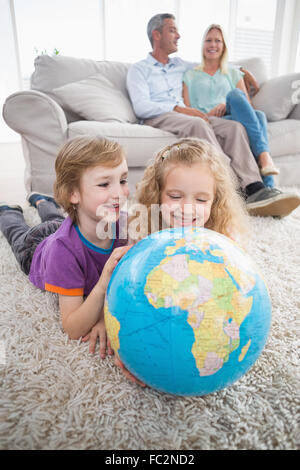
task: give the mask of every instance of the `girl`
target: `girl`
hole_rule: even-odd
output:
[[[203,226],[209,229],[214,230],[240,243],[244,241],[248,228],[248,216],[242,199],[237,190],[237,183],[230,167],[224,163],[217,149],[205,140],[195,139],[182,139],[163,149],[157,154],[153,162],[147,168],[137,190],[138,211],[136,206],[131,207],[137,213],[130,218],[128,225],[131,239],[135,242],[155,231],[165,228],[171,228],[183,226]],[[122,369],[123,374],[132,381],[136,381],[135,377],[127,370],[117,355],[114,363]],[[146,207],[147,217],[141,217],[142,207]],[[157,219],[157,205],[160,209],[159,216]]]
[[[246,129],[249,139],[252,152],[257,160],[265,183],[270,187],[274,187],[274,178],[267,175],[279,174],[279,170],[275,166],[269,151],[269,147],[267,131],[267,121],[264,113],[253,109],[243,78],[244,73],[228,65],[228,51],[223,30],[220,25],[212,24],[207,30],[204,35],[202,49],[202,64],[184,74],[183,96],[186,106],[194,107],[209,116],[221,117],[241,122]]]
[[[122,256],[128,249],[126,235],[121,238],[119,223],[122,205],[126,202],[129,193],[127,181],[128,168],[123,151],[119,144],[98,137],[79,137],[65,143],[59,152],[55,163],[56,177],[54,192],[56,200],[68,215],[64,218],[51,197],[32,196],[29,200],[37,208],[43,223],[31,229],[25,222],[21,207],[0,204],[0,228],[10,245],[24,273],[29,275],[30,281],[38,288],[58,294],[62,325],[71,339],[77,339],[83,336],[85,341],[90,339],[90,349],[92,353],[99,335],[101,357],[105,357],[107,345],[108,352],[112,354],[111,348],[107,344],[103,313],[104,297],[111,273]],[[99,225],[102,230],[99,236]]]
[[[196,139],[183,139],[159,151],[152,164],[146,169],[142,180],[138,186],[137,195],[137,202],[147,207],[148,218],[147,222],[141,229],[141,233],[136,235],[135,240],[139,239],[153,231],[165,228],[189,225],[196,226],[203,226],[209,229],[214,230],[236,240],[242,240],[242,236],[246,234],[248,217],[242,199],[238,193],[236,180],[229,166],[224,163],[217,149],[204,140]],[[152,209],[160,204],[160,217],[157,224],[157,218]],[[130,235],[134,240],[134,233]]]

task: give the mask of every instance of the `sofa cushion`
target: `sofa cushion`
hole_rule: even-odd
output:
[[[300,74],[294,73],[278,77],[272,79],[263,84],[257,95],[252,98],[252,103],[255,108],[264,111],[266,114],[268,121],[277,121],[285,119],[292,111],[295,106],[295,103],[293,99],[293,90],[292,85],[296,80],[300,78]]]
[[[154,154],[165,146],[173,143],[178,139],[175,135],[171,133],[145,125],[114,122],[80,121],[69,123],[68,130],[68,137],[71,138],[81,135],[96,135],[115,140],[119,142],[123,147],[127,156],[129,167],[144,167],[148,164],[149,160]]]
[[[120,90],[126,90],[126,78],[129,64],[121,62],[107,61],[99,61],[83,58],[78,58],[59,55],[57,56],[42,55],[37,57],[34,62],[35,69],[31,77],[30,88],[45,92],[49,92],[68,83],[75,82],[99,73],[105,76]]]
[[[268,123],[268,132],[270,148],[270,151],[273,157],[284,155],[295,154],[299,154],[300,144],[300,120],[291,119],[281,120],[282,121],[272,122]]]
[[[59,99],[64,109],[75,113],[82,118],[89,120],[100,121],[112,121],[136,123],[137,119],[135,115],[128,95],[114,85],[108,78],[101,74],[97,74],[76,82],[69,83],[61,87],[52,89],[52,94]]]

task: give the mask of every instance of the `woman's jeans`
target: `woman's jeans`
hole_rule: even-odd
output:
[[[14,254],[23,272],[28,275],[30,271],[31,262],[36,248],[39,243],[58,229],[61,224],[65,219],[60,211],[53,202],[46,200],[37,205],[37,209],[42,222],[42,223],[33,227],[29,227],[26,223],[23,215],[20,211],[14,210],[5,210],[0,213],[0,229],[6,238],[11,247]]]
[[[259,156],[264,151],[269,152],[269,144],[267,130],[267,120],[264,112],[253,109],[244,92],[237,88],[228,93],[226,100],[226,114],[223,118],[240,122],[246,129],[248,136],[251,150],[257,161]],[[267,176],[262,178],[265,186],[274,187],[274,176]]]

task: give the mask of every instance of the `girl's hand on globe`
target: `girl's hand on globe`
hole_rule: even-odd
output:
[[[116,248],[113,251],[105,264],[98,282],[100,284],[104,294],[106,293],[106,290],[112,273],[116,266],[120,260],[127,252],[133,245],[126,245],[128,246],[124,246]]]
[[[139,380],[133,375],[129,372],[121,361],[118,356],[115,356],[115,358],[114,362],[117,367],[121,368],[122,372],[125,376],[127,378],[134,383],[136,383],[141,386],[145,388],[146,384]]]

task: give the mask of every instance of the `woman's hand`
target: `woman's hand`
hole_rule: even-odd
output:
[[[210,116],[223,117],[225,115],[226,111],[226,105],[224,103],[220,103],[207,114]]]
[[[145,388],[146,384],[139,380],[126,369],[126,368],[117,355],[116,354],[114,361],[115,365],[121,369],[126,378],[130,380],[131,382],[136,383],[141,386]]]
[[[99,348],[100,357],[103,359],[106,357],[106,354],[113,355],[113,351],[108,340],[105,325],[104,316],[102,312],[102,318],[95,325],[90,331],[87,335],[82,338],[82,342],[90,342],[89,348],[89,352],[94,355],[95,349],[98,338],[100,343]]]

